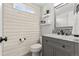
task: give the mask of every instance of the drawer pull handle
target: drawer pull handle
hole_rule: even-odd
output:
[[[61,46],[64,48],[65,48],[65,45]]]

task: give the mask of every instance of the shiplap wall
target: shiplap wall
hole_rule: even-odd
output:
[[[0,2],[0,36],[2,36],[2,4]]]
[[[0,37],[2,37],[2,3],[0,3]],[[0,43],[0,56],[2,56],[2,45],[4,44]]]
[[[19,55],[17,56],[27,54],[30,50],[30,45],[34,44],[35,43],[39,40],[40,28],[39,22],[40,24],[39,20],[40,22],[40,8],[37,6],[33,4],[27,3],[28,4],[23,4],[30,7],[31,9],[32,7],[32,10],[36,13],[33,14],[20,11],[19,11],[14,8],[13,9],[13,4],[11,3],[4,3],[3,6],[4,7],[3,10],[4,12],[3,13],[4,17],[3,15],[4,25],[4,36],[7,36],[8,37],[8,41],[4,43],[3,55],[6,56],[6,55],[11,56],[9,55],[14,56],[15,56]],[[22,42],[19,41],[19,38],[26,38],[26,40]]]

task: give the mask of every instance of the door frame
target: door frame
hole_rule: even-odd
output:
[[[0,17],[1,15],[0,20],[1,23],[0,24],[0,38],[3,37],[3,23],[4,25],[3,20],[3,3],[0,3]],[[4,55],[3,54],[3,42],[0,42],[0,56]]]

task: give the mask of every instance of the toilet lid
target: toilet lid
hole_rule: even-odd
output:
[[[41,48],[42,47],[41,44],[35,44],[30,47],[32,48]]]

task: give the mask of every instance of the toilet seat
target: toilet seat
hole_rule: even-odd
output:
[[[32,45],[31,48],[32,53],[33,52],[37,52],[41,50],[42,46],[42,45],[37,43],[37,44]]]

